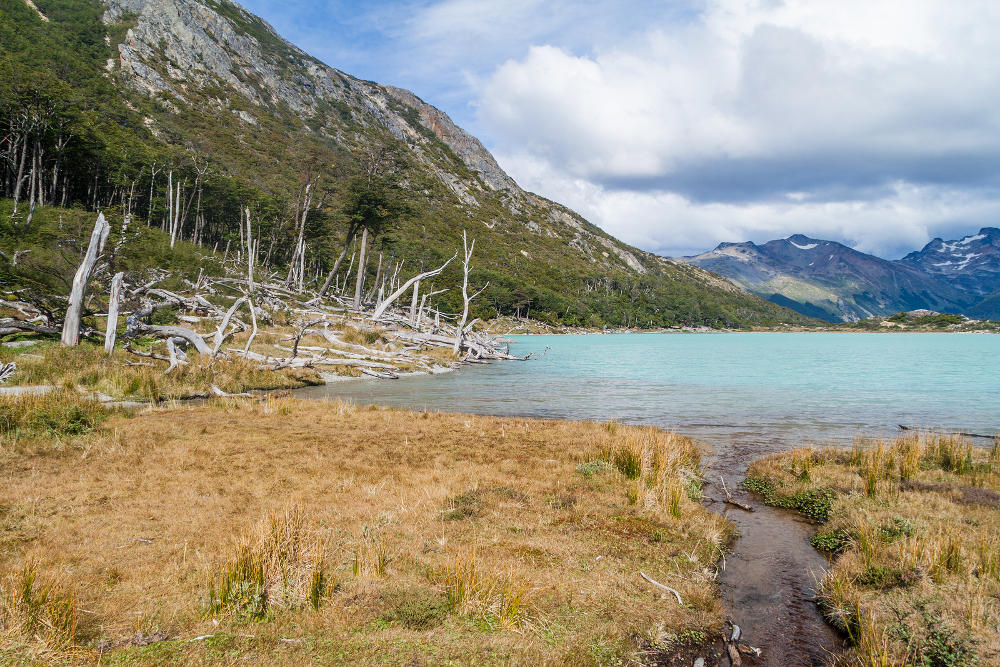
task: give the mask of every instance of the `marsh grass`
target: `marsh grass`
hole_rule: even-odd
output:
[[[1000,664],[1000,641],[995,630],[1000,624],[1000,491],[1000,467],[996,445],[980,450],[961,437],[931,433],[908,433],[892,441],[859,441],[849,450],[799,450],[766,457],[753,463],[748,470],[748,487],[760,493],[771,504],[790,507],[793,499],[821,491],[831,493],[825,526],[811,541],[834,558],[831,568],[819,584],[818,599],[828,620],[847,634],[854,647],[841,661],[845,665],[943,665]],[[802,475],[802,462],[807,455],[813,461],[808,476]]]
[[[37,445],[38,451],[56,451],[66,443],[91,432],[112,415],[112,411],[96,401],[72,391],[57,390],[42,394],[0,395],[0,450],[6,450],[10,453],[24,450],[27,444]]]
[[[18,641],[36,645],[43,650],[55,650],[71,647],[76,640],[77,635],[78,613],[75,595],[65,583],[55,579],[47,579],[40,574],[37,563],[28,561],[10,575],[0,586],[0,649],[4,643]]]
[[[309,606],[317,610],[329,592],[330,577],[326,560],[326,538],[321,529],[308,519],[300,506],[284,512],[273,514],[239,537],[234,546],[232,554],[210,578],[208,589],[208,614],[230,613],[250,619],[262,619],[275,608],[297,609]]]
[[[52,385],[58,388],[88,392],[99,392],[115,398],[148,401],[155,401],[207,394],[212,384],[229,393],[237,393],[253,389],[280,389],[300,387],[321,382],[313,369],[262,370],[257,363],[238,357],[204,360],[194,353],[190,355],[190,362],[165,375],[166,362],[138,358],[118,348],[110,358],[101,346],[86,342],[74,347],[47,345],[18,349],[0,348],[0,361],[16,361],[18,368],[10,382],[17,385]],[[134,365],[137,360],[143,365]],[[147,348],[138,344],[139,349]]]
[[[495,624],[503,629],[519,625],[523,619],[530,599],[531,588],[528,582],[511,571],[497,573],[485,572],[479,567],[475,550],[452,556],[441,572],[432,575],[433,579],[444,588],[450,610],[454,613],[460,613],[480,618],[489,624]]]
[[[5,483],[0,489],[0,570],[13,568],[35,554],[53,571],[71,570],[87,629],[73,650],[96,662],[96,643],[115,647],[101,659],[112,664],[229,664],[377,663],[381,661],[463,663],[472,655],[484,664],[595,663],[628,663],[643,659],[636,639],[661,626],[674,635],[694,628],[714,637],[724,616],[714,569],[733,528],[690,498],[691,476],[698,454],[688,440],[652,429],[584,423],[409,412],[271,396],[264,400],[232,398],[143,409],[128,416],[112,414],[79,439],[86,442],[67,457],[28,453],[0,459]],[[577,468],[622,444],[642,452],[640,477],[631,481],[606,462],[585,477]],[[636,573],[640,570],[680,591],[686,605],[668,604]],[[172,641],[128,648],[136,633],[165,633]],[[1,660],[26,661],[21,648],[7,643]],[[629,489],[644,494],[638,504],[627,504]],[[184,642],[209,633],[212,641]]]
[[[630,502],[643,510],[664,513],[678,519],[697,501],[698,495],[690,492],[692,482],[698,479],[699,453],[690,440],[678,435],[653,429],[632,428],[627,430],[613,421],[607,428],[613,439],[598,454],[595,461],[584,464],[577,469],[587,478],[600,471],[602,463],[616,470],[626,482],[626,492]]]

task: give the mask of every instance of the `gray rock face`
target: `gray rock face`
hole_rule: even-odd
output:
[[[279,36],[267,23],[229,0],[108,0],[104,20],[111,24],[133,16],[136,22],[120,45],[118,67],[134,87],[150,95],[163,95],[185,101],[187,89],[216,85],[238,93],[263,109],[282,103],[304,118],[314,115],[323,101],[344,104],[361,124],[379,123],[397,138],[407,142],[424,161],[431,162],[427,154],[430,141],[426,130],[452,150],[479,179],[458,183],[453,175],[439,174],[445,184],[467,205],[477,204],[470,193],[485,186],[491,189],[519,194],[518,187],[477,139],[455,125],[445,113],[425,103],[409,91],[360,80],[315,60]],[[253,112],[236,112],[244,122],[253,122]],[[414,126],[409,109],[414,110],[423,128]]]

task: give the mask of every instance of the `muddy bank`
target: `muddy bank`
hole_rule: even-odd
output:
[[[724,443],[713,443],[716,451],[705,457],[706,477],[712,483],[705,488],[707,496],[716,500],[709,509],[722,513],[737,525],[740,534],[720,573],[722,594],[731,611],[733,621],[742,628],[746,642],[762,649],[762,656],[749,664],[782,667],[824,665],[843,648],[843,640],[824,620],[814,601],[815,586],[828,565],[826,559],[808,543],[815,527],[793,513],[766,506],[739,487],[749,463],[760,456],[789,448],[786,442],[737,437]],[[737,500],[752,505],[754,511],[749,513],[722,503],[725,496],[719,477],[724,477],[728,488]]]

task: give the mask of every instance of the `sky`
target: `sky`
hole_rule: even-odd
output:
[[[668,256],[700,253],[722,242],[765,241],[797,233],[840,242],[893,260],[935,238],[960,238],[985,226],[1000,226],[1000,5],[994,0],[548,0],[391,0],[354,3],[335,0],[243,0],[242,4],[271,23],[279,33],[319,59],[354,76],[408,88],[480,139],[521,187],[567,205],[627,243]]]

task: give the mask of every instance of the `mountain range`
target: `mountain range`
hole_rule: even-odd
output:
[[[180,239],[220,249],[240,243],[244,211],[251,210],[262,241],[262,256],[274,269],[301,264],[312,281],[321,281],[344,244],[345,222],[340,203],[351,175],[365,171],[387,149],[401,156],[400,182],[406,198],[406,215],[370,242],[372,262],[363,269],[376,278],[383,262],[402,262],[404,274],[438,264],[462,247],[463,229],[477,240],[472,283],[489,287],[474,305],[473,316],[524,315],[562,325],[653,327],[679,325],[738,327],[807,322],[800,314],[751,293],[696,265],[650,254],[619,241],[564,206],[521,189],[477,139],[453,123],[447,115],[407,90],[355,78],[310,56],[277,34],[267,23],[231,0],[8,0],[0,13],[0,125],[12,128],[7,160],[0,160],[0,196],[11,198],[18,156],[35,144],[31,170],[38,161],[40,203],[133,212],[166,229],[179,219]],[[453,288],[435,298],[441,310],[461,310],[460,269],[455,261],[439,278],[437,288]],[[301,244],[296,243],[296,222],[307,185],[316,188]],[[24,131],[27,105],[40,120]],[[185,205],[170,208],[169,183]]]
[[[722,243],[711,251],[678,259],[724,276],[743,288],[808,316],[834,321],[850,321],[918,309],[958,313],[977,318],[1000,319],[1000,228],[988,227],[961,239],[946,241],[936,237],[922,249],[892,261],[860,252],[838,242],[810,238],[800,234],[758,245],[752,242]]]

